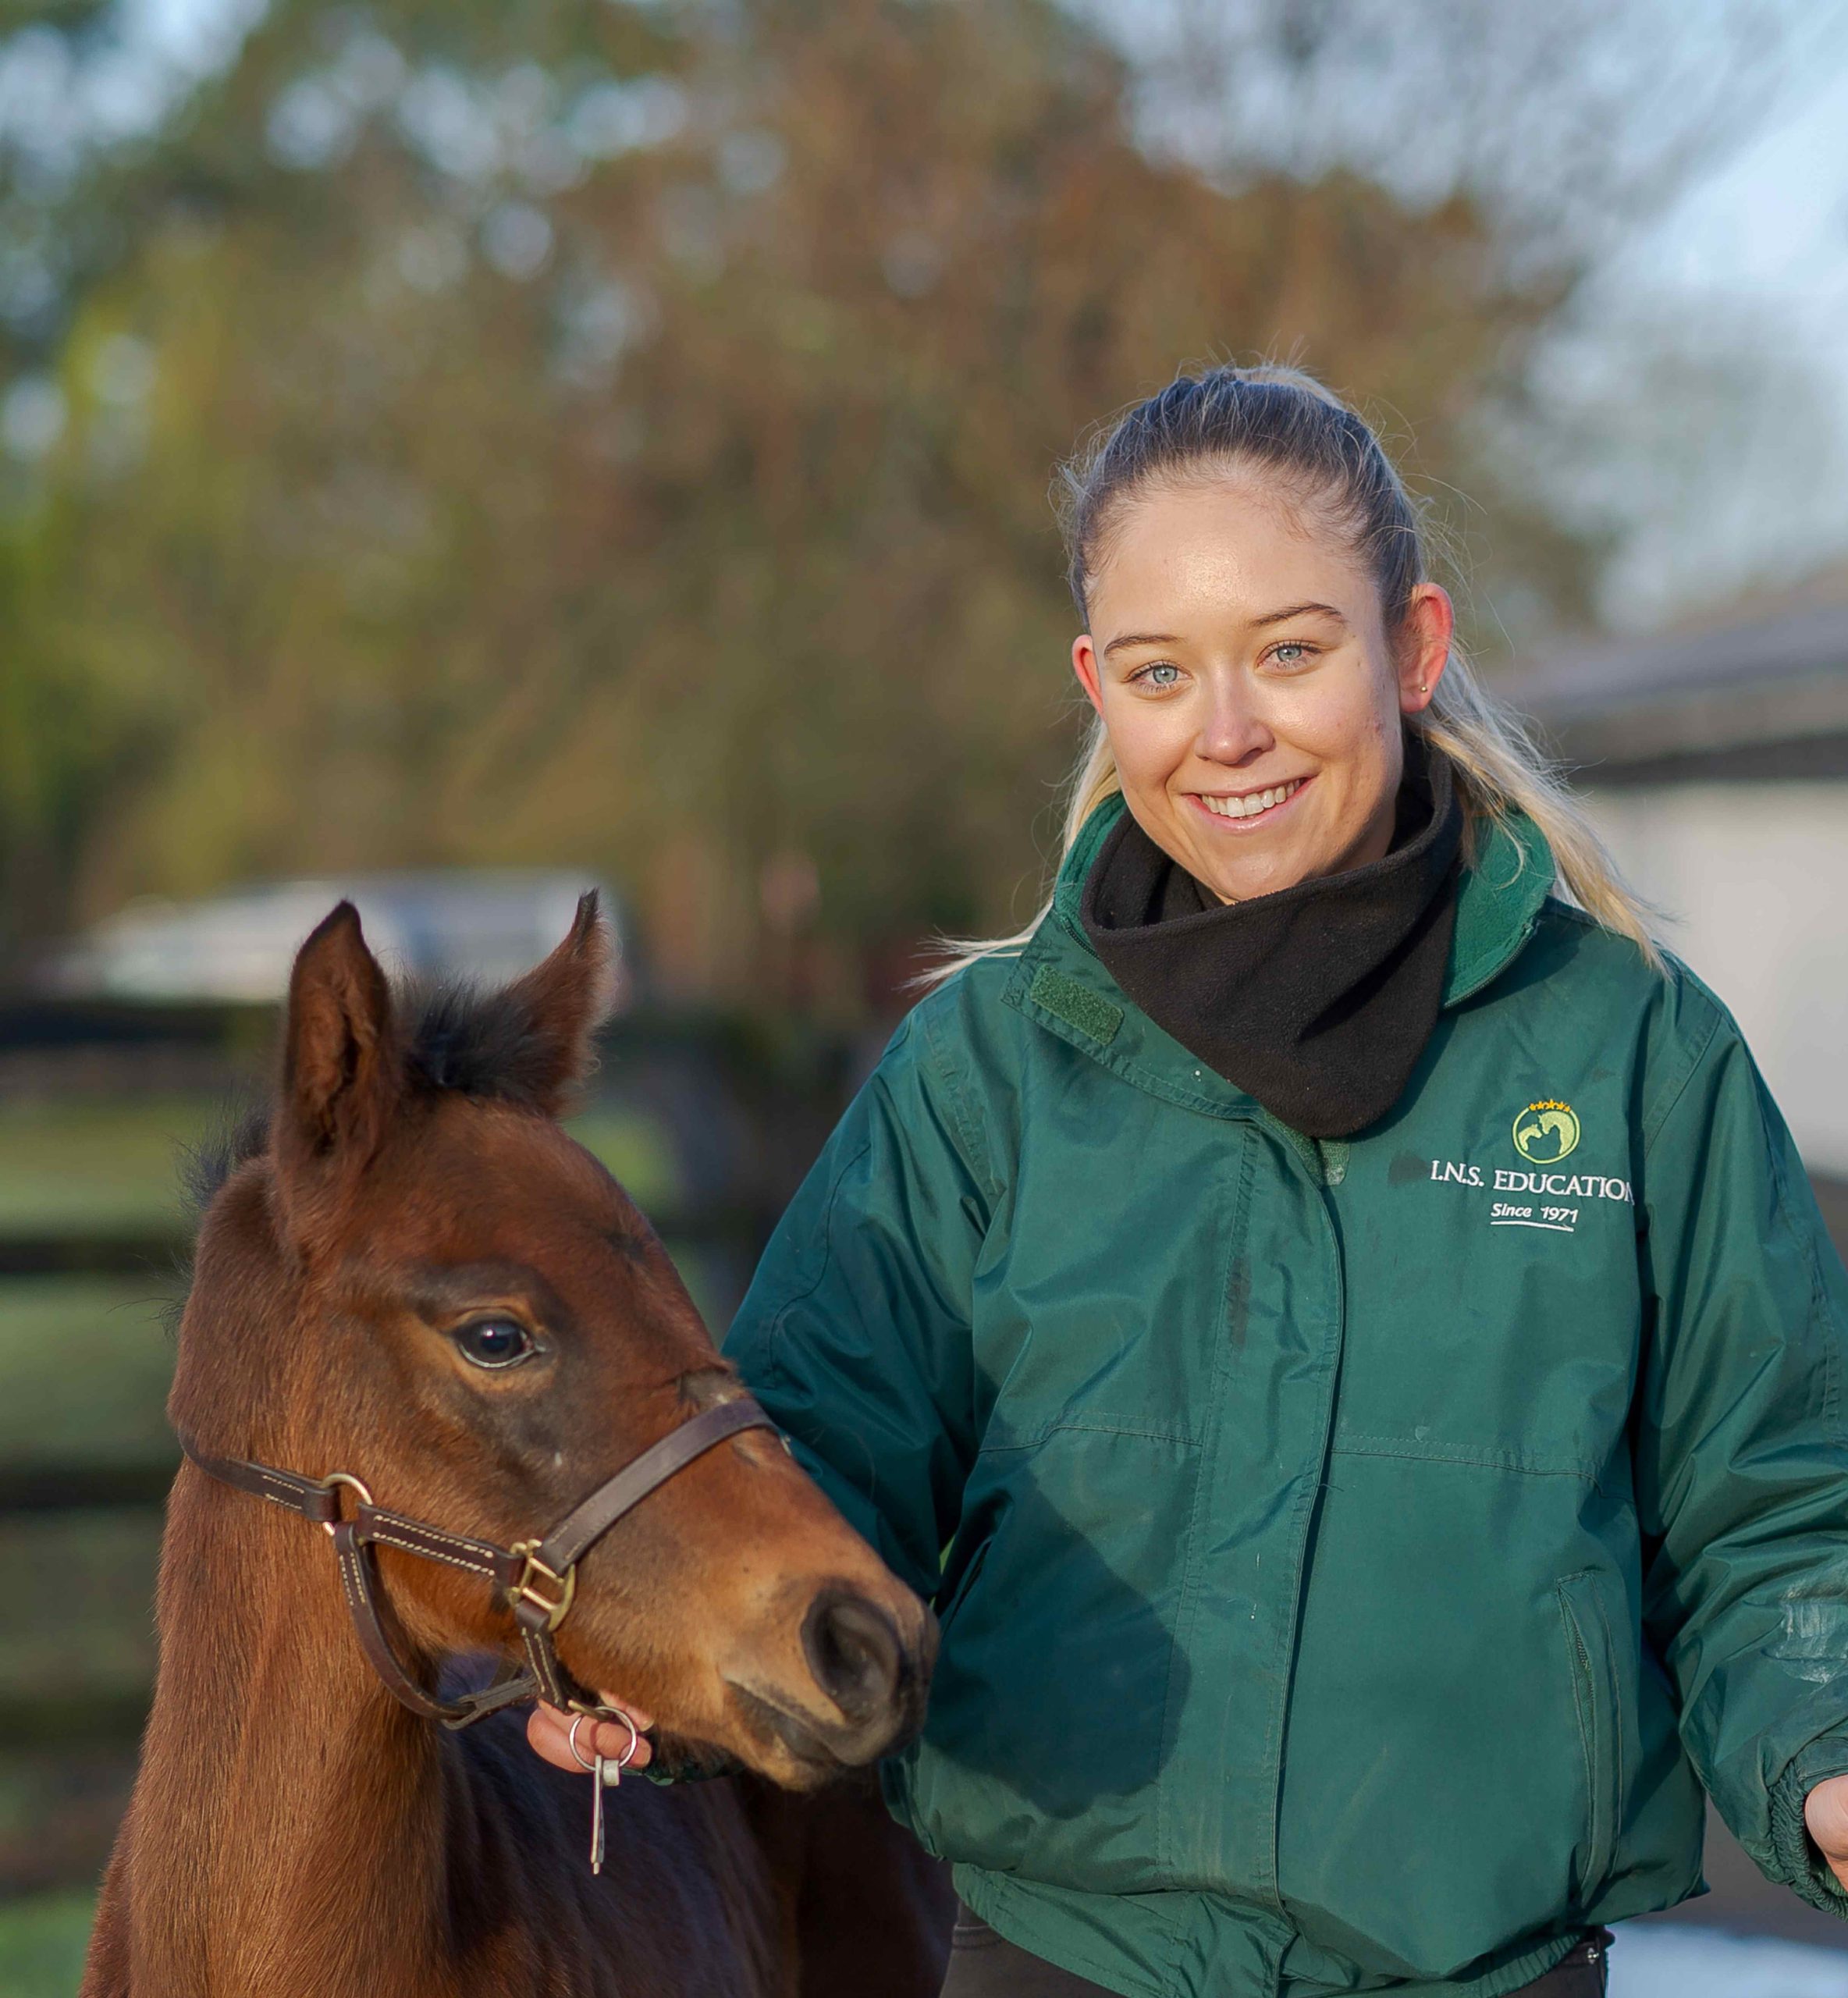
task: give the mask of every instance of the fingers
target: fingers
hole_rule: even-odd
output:
[[[585,1773],[585,1759],[601,1754],[613,1763],[621,1759],[630,1744],[629,1730],[620,1722],[585,1719],[578,1730],[578,1754],[573,1752],[569,1734],[576,1716],[542,1703],[536,1705],[526,1724],[529,1744],[543,1759],[571,1772]],[[652,1757],[652,1746],[645,1737],[638,1740],[625,1766],[637,1769],[646,1766]],[[599,1694],[606,1704],[631,1713],[638,1730],[652,1724],[649,1716],[606,1694]]]
[[[1810,1836],[1832,1865],[1848,1861],[1848,1776],[1839,1776],[1823,1779],[1809,1790],[1804,1801],[1804,1818]]]

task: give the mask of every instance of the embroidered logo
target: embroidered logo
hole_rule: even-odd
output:
[[[1561,1161],[1576,1148],[1581,1135],[1579,1118],[1569,1104],[1558,1100],[1543,1100],[1529,1104],[1515,1119],[1512,1132],[1514,1146],[1521,1156],[1533,1164],[1548,1164]]]
[[[1434,1158],[1430,1161],[1429,1180],[1512,1197],[1491,1199],[1484,1217],[1491,1228],[1519,1228],[1573,1235],[1579,1229],[1583,1203],[1608,1201],[1634,1206],[1634,1191],[1626,1180],[1605,1174],[1547,1170],[1577,1150],[1582,1134],[1580,1121],[1569,1104],[1551,1098],[1529,1103],[1512,1122],[1512,1143],[1530,1169],[1480,1164],[1464,1159]]]

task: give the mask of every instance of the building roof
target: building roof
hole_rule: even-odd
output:
[[[1633,783],[1803,775],[1848,776],[1848,604],[1837,603],[1770,608],[1761,616],[1716,627],[1603,644],[1553,654],[1512,678],[1505,690],[1516,706],[1533,718],[1565,760],[1596,782]]]

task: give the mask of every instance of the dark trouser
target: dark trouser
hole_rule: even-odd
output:
[[[1008,1942],[959,1904],[949,1971],[940,1998],[1111,1998],[1105,1989],[1050,1964]],[[1606,1945],[1612,1939],[1609,1930],[1598,1929],[1587,1937],[1561,1964],[1509,1998],[1603,1998],[1607,1971]]]

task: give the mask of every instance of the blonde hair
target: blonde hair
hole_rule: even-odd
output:
[[[1419,510],[1369,425],[1320,382],[1298,368],[1267,365],[1187,373],[1097,432],[1057,472],[1054,490],[1068,551],[1068,578],[1080,617],[1088,623],[1087,595],[1111,536],[1132,500],[1152,482],[1181,482],[1256,467],[1286,482],[1295,500],[1344,536],[1376,578],[1388,630],[1394,628],[1427,571]],[[1490,696],[1466,661],[1454,647],[1427,708],[1406,723],[1451,760],[1466,822],[1466,854],[1479,851],[1481,827],[1523,814],[1538,827],[1551,850],[1558,884],[1600,926],[1629,939],[1651,966],[1666,970],[1650,923],[1654,912],[1626,886],[1583,808],[1519,720]],[[1068,786],[1060,859],[1069,853],[1089,814],[1121,785],[1105,728],[1094,714]],[[933,987],[973,962],[1022,949],[1053,907],[1050,892],[1031,922],[1012,935],[985,940],[944,937],[936,943],[947,958],[908,983]]]

